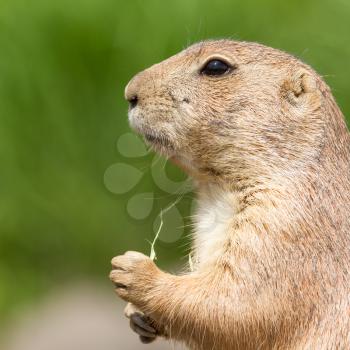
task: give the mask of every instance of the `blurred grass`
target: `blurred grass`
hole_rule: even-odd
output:
[[[149,171],[151,156],[135,159],[126,159],[119,155],[115,146],[117,138],[128,130],[126,112],[127,106],[123,99],[124,86],[134,73],[175,53],[194,41],[207,38],[231,37],[242,40],[256,41],[291,52],[310,64],[323,75],[330,85],[345,115],[350,115],[349,84],[350,72],[349,61],[350,57],[349,32],[350,3],[344,0],[252,1],[248,2],[223,0],[180,0],[169,2],[157,0],[138,1],[84,0],[51,2],[42,0],[0,0],[0,157],[2,164],[0,181],[0,317],[6,317],[49,288],[76,278],[104,278],[108,274],[110,257],[129,249],[139,250],[147,253],[152,235],[152,223],[160,208],[176,198],[170,197],[154,186]],[[127,215],[125,204],[131,194],[116,196],[107,191],[103,183],[103,174],[110,165],[120,161],[145,169],[145,176],[133,193],[154,191],[158,199],[151,218],[136,222]],[[158,253],[161,264],[171,263],[186,252],[185,239],[173,245],[160,244]],[[180,209],[185,216],[189,214],[190,198],[185,198]],[[175,178],[181,175],[169,165],[169,175]]]

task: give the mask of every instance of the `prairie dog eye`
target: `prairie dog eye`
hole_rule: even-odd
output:
[[[222,75],[226,73],[232,68],[230,65],[223,61],[219,59],[213,59],[206,63],[204,67],[202,68],[201,73],[202,74],[209,76],[217,76]]]

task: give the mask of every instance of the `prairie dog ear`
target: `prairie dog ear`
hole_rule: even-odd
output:
[[[283,94],[288,101],[293,105],[297,105],[305,100],[305,98],[314,96],[318,96],[317,82],[315,77],[309,72],[305,68],[300,68],[292,73],[290,77],[283,83],[282,90]]]

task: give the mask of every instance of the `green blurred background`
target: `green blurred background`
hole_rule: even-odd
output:
[[[329,83],[344,114],[350,116],[350,41],[350,2],[346,0],[253,1],[145,0],[121,1],[113,0],[61,0],[56,2],[47,0],[0,0],[0,158],[2,164],[0,174],[0,320],[6,322],[24,306],[42,297],[48,291],[75,280],[93,279],[98,283],[108,285],[109,262],[111,257],[131,249],[149,253],[149,241],[153,236],[153,221],[161,208],[177,198],[156,187],[150,173],[151,154],[141,157],[129,158],[119,154],[116,144],[118,137],[129,131],[127,120],[127,104],[123,99],[123,91],[127,82],[136,72],[177,52],[191,43],[202,39],[228,37],[241,40],[256,41],[291,52],[313,66]],[[144,176],[131,191],[122,195],[116,195],[108,191],[103,180],[106,169],[120,161],[142,170]],[[154,192],[156,200],[151,214],[143,220],[133,220],[127,212],[126,203],[129,197],[140,192]],[[170,243],[160,242],[157,247],[160,265],[166,266],[186,259],[188,238],[184,235],[180,240]],[[187,195],[178,205],[187,226],[192,196]],[[179,171],[167,165],[168,176],[175,180],[182,179]]]

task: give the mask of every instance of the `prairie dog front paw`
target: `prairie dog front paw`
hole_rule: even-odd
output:
[[[126,301],[133,303],[135,305],[142,305],[148,290],[152,282],[158,274],[159,270],[151,259],[143,254],[138,252],[129,251],[122,255],[112,258],[112,270],[110,274],[110,278],[116,288],[115,290],[119,297]]]

